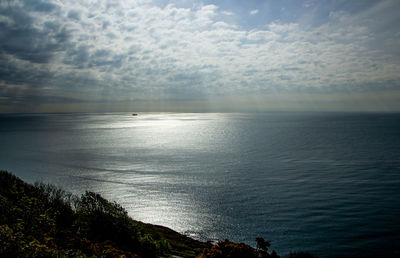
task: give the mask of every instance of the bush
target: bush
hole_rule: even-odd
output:
[[[98,194],[91,192],[86,192],[82,196],[77,205],[75,226],[80,234],[94,241],[99,242],[109,240],[113,242],[124,250],[137,252],[137,253],[146,257],[155,257],[168,251],[168,244],[158,233],[146,230],[128,216],[126,211],[119,204],[110,202],[105,199]]]
[[[132,237],[138,235],[135,229],[131,227],[127,213],[122,207],[117,204],[109,202],[98,194],[91,192],[86,192],[81,198],[77,206],[76,214],[77,218],[74,225],[78,230],[78,232],[86,237],[95,241],[100,241],[111,240],[117,243],[121,243],[125,246],[129,246],[130,243],[137,243],[137,239]]]
[[[275,258],[279,258],[279,257],[275,251],[272,251],[272,254],[268,253],[268,249],[271,245],[270,242],[261,237],[257,237],[256,239],[257,247],[258,252],[260,257],[263,258],[269,258],[267,257]]]
[[[41,196],[41,198],[45,204],[45,207],[48,213],[51,213],[52,217],[54,217],[56,225],[60,228],[64,228],[71,227],[75,219],[75,215],[73,210],[71,204],[77,201],[77,197],[55,186],[49,184],[39,183],[35,183],[35,187],[38,191]]]
[[[165,251],[166,242],[161,239],[157,240],[152,234],[147,234],[145,230],[139,231],[135,222],[129,218],[126,211],[117,204],[109,202],[97,194],[88,192],[80,199],[54,186],[37,182],[35,186],[28,184],[6,171],[0,171],[0,257],[84,257],[88,256],[103,257],[137,257],[136,253],[140,252],[143,256],[152,257]]]
[[[203,251],[203,253],[198,257],[203,258],[223,258],[227,257],[232,258],[244,258],[242,257],[251,258],[259,258],[258,254],[257,250],[256,250],[250,246],[243,243],[235,243],[230,241],[226,239],[225,241],[221,241],[214,245],[213,245],[211,249],[207,249]]]

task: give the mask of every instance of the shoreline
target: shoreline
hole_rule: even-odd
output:
[[[0,210],[3,215],[0,219],[0,256],[15,257],[30,257],[34,256],[47,257],[74,257],[78,256],[87,257],[93,256],[114,257],[120,256],[133,257],[279,257],[275,251],[269,252],[270,243],[262,238],[257,238],[257,249],[243,243],[237,243],[226,240],[215,243],[199,241],[164,226],[141,222],[129,217],[125,209],[117,203],[108,201],[98,194],[91,192],[87,192],[79,197],[65,191],[52,185],[41,183],[29,184],[7,171],[0,171]]]

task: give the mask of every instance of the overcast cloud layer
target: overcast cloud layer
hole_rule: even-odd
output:
[[[191,1],[154,1],[148,0],[132,1],[12,0],[0,2],[0,112],[42,111],[177,111],[322,110],[343,110],[400,111],[400,2],[396,0],[374,1],[220,1],[209,2]]]

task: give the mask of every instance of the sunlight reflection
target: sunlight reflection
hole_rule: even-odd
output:
[[[80,180],[85,180],[90,190],[99,192],[109,199],[114,200],[123,205],[134,219],[170,227],[180,232],[184,232],[198,239],[202,238],[202,232],[207,232],[209,238],[213,236],[212,226],[219,222],[217,218],[209,218],[206,224],[203,219],[210,215],[209,207],[204,207],[198,199],[199,194],[214,194],[209,188],[227,183],[223,180],[203,180],[202,174],[215,169],[211,166],[208,170],[200,167],[198,157],[205,155],[211,155],[210,159],[215,159],[211,153],[219,152],[220,146],[227,146],[231,140],[228,136],[232,127],[226,126],[223,114],[141,114],[134,116],[127,114],[122,114],[104,119],[94,117],[95,122],[85,123],[94,134],[88,134],[84,140],[95,150],[87,149],[88,153],[96,153],[96,157],[90,157],[80,160],[86,165],[80,164],[87,169],[77,175]],[[106,133],[98,137],[95,133],[100,129]],[[189,189],[186,185],[193,185]],[[208,189],[208,193],[202,192]],[[85,157],[81,155],[78,159]]]

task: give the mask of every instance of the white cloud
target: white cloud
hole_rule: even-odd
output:
[[[250,15],[255,15],[259,13],[259,10],[257,9],[252,10],[250,11]]]

